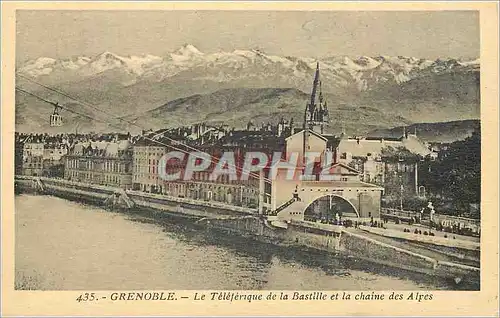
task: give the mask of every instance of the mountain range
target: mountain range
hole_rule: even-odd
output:
[[[328,101],[333,131],[340,131],[342,127],[355,133],[368,132],[374,129],[387,128],[415,123],[475,119],[479,118],[480,91],[479,78],[480,67],[479,60],[465,60],[449,58],[432,60],[412,57],[393,56],[359,57],[337,56],[322,58],[282,56],[271,55],[258,50],[236,50],[229,52],[204,53],[188,44],[164,56],[143,55],[126,57],[106,51],[93,57],[80,56],[64,60],[44,57],[29,61],[17,67],[16,85],[58,103],[100,120],[95,120],[65,112],[66,126],[55,129],[48,126],[48,116],[52,111],[51,106],[20,93],[16,95],[16,129],[25,131],[36,130],[74,130],[77,123],[81,130],[111,130],[104,122],[113,121],[113,127],[134,130],[127,122],[134,121],[137,125],[155,128],[205,121],[241,126],[251,119],[262,122],[293,118],[299,123],[311,89],[316,63],[320,64],[322,89]],[[57,89],[75,98],[95,105],[96,109],[76,105],[73,101],[33,83],[35,82]],[[117,120],[116,116],[126,120]]]

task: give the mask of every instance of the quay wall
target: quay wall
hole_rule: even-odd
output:
[[[344,230],[342,233],[339,246],[342,251],[352,253],[358,257],[369,260],[376,260],[377,263],[385,265],[394,266],[405,269],[426,273],[432,273],[437,266],[437,261],[432,258],[387,244],[361,235]]]
[[[126,191],[127,196],[134,201],[137,206],[156,210],[166,212],[192,216],[200,218],[207,217],[216,217],[221,215],[236,216],[255,214],[248,211],[244,211],[239,207],[228,206],[224,205],[210,204],[212,202],[200,202],[189,199],[169,197],[132,191]]]
[[[16,187],[23,192],[33,193],[38,194],[47,194],[71,200],[76,200],[101,206],[106,198],[110,195],[99,193],[85,191],[78,189],[55,186],[56,185],[48,185],[42,190],[35,187],[32,181],[28,180],[16,180]]]
[[[400,248],[351,232],[348,230],[343,230],[339,244],[341,250],[360,258],[375,262],[381,264],[400,268],[416,272],[452,279],[458,279],[459,281],[475,283],[480,281],[480,268],[478,267],[443,261],[439,261],[433,258],[416,253],[409,250]],[[474,257],[464,257],[476,260]],[[426,248],[428,244],[422,243]],[[453,254],[448,251],[448,255]],[[475,251],[466,251],[470,253]],[[438,248],[446,248],[441,246]]]
[[[410,250],[412,246],[414,246],[422,248],[464,261],[469,261],[468,263],[480,264],[480,243],[476,242],[452,239],[435,236],[418,235],[411,233],[406,233],[389,229],[372,228],[367,226],[360,226],[361,230],[400,241],[409,243],[408,247]]]
[[[200,219],[196,223],[204,227],[214,229],[228,233],[233,233],[240,236],[253,238],[265,242],[280,243],[282,242],[284,229],[274,228],[266,225],[264,220],[256,216],[251,216],[229,217],[219,216],[221,217],[213,218],[208,217]]]
[[[479,281],[479,268],[454,263],[439,261],[433,258],[372,239],[339,226],[319,224],[317,226],[308,222],[291,221],[286,229],[272,227],[266,223],[266,220],[255,216],[245,216],[243,217],[222,217],[215,219],[205,218],[198,221],[204,227],[252,238],[260,241],[273,243],[282,246],[288,246],[307,247],[327,252],[341,253],[376,263],[420,273],[463,280]]]
[[[425,248],[429,250],[441,253],[448,256],[464,260],[472,261],[480,264],[480,259],[481,259],[480,255],[481,253],[479,249],[473,250],[443,246],[436,245],[418,242],[419,241],[414,241],[411,243]]]
[[[297,222],[291,222],[286,229],[272,226],[264,219],[257,216],[244,216],[240,217],[227,218],[221,217],[213,219],[207,218],[199,220],[197,223],[209,228],[213,228],[224,231],[228,233],[234,233],[246,237],[250,237],[260,241],[286,246],[302,246],[331,252],[338,251],[338,246],[341,230],[339,226],[334,226],[328,231],[316,229]]]
[[[479,243],[471,241],[458,240],[454,240],[450,238],[445,238],[437,236],[427,236],[419,234],[410,233],[406,233],[399,231],[388,229],[374,228],[367,226],[361,226],[359,227],[365,231],[370,232],[378,235],[405,240],[431,244],[450,248],[467,250],[474,251],[479,251],[480,247]]]
[[[455,276],[452,278],[458,278],[461,280],[473,282],[480,282],[480,268],[455,263],[439,261],[435,270],[435,275],[444,277],[451,276]]]
[[[200,218],[205,217],[216,217],[220,215],[238,216],[242,215],[257,214],[256,210],[247,208],[229,205],[217,202],[209,202],[201,201],[185,198],[181,198],[147,193],[110,187],[50,178],[36,178],[28,176],[16,176],[15,185],[24,191],[48,194],[72,200],[79,200],[105,207],[105,200],[116,193],[125,194],[135,203],[136,207],[156,210],[178,215],[192,216]],[[37,179],[41,181],[44,190],[40,189],[36,182]]]

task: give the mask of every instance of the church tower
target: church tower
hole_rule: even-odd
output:
[[[324,134],[324,129],[327,124],[328,126],[329,119],[329,115],[326,101],[324,100],[322,92],[320,76],[319,61],[316,68],[310,100],[305,109],[303,127],[304,134],[303,147],[303,152],[305,153],[309,151],[309,147],[308,143],[309,137],[311,131],[320,134]]]
[[[310,102],[306,106],[304,117],[304,129],[309,129],[317,133],[322,134],[324,133],[324,129],[328,124],[329,120],[329,116],[328,112],[327,103],[324,99],[322,92],[320,76],[319,62],[317,66],[313,83],[313,86],[310,98]]]

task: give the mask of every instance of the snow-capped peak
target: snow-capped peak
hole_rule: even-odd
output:
[[[88,63],[88,69],[83,71],[87,74],[95,73],[99,73],[108,70],[122,67],[123,68],[130,73],[141,75],[150,67],[160,64],[163,60],[161,57],[150,55],[149,54],[140,56],[132,56],[124,57],[107,51],[100,54],[93,59]]]
[[[204,54],[200,51],[194,46],[190,44],[184,44],[183,46],[174,52],[170,54],[170,58],[174,61],[174,63],[184,64],[192,60],[199,60],[203,58]]]
[[[478,57],[477,59],[471,60],[464,60],[458,61],[459,64],[463,66],[471,66],[469,65],[479,66],[480,64],[480,60]]]
[[[138,75],[142,75],[148,68],[156,66],[162,63],[163,59],[157,56],[146,54],[148,55],[136,56],[130,56],[126,58],[121,58],[126,64],[129,69],[134,73]]]
[[[382,63],[370,57],[366,56],[361,56],[354,61],[356,64],[368,69],[374,68],[380,65]]]
[[[51,73],[54,65],[58,60],[52,58],[46,57],[41,57],[34,60],[28,61],[19,71],[33,77],[37,77],[43,75],[47,75]]]
[[[164,58],[148,54],[128,56],[122,56],[106,51],[91,58],[81,56],[63,60],[57,60],[50,58],[40,58],[29,62],[20,69],[21,72],[34,77],[55,73],[54,77],[56,80],[68,78],[75,79],[82,77],[89,77],[110,70],[109,76],[125,83],[134,83],[138,81],[161,81],[181,73],[187,76],[192,75],[193,79],[210,80],[218,82],[245,81],[251,78],[251,81],[265,81],[278,77],[285,80],[287,86],[299,83],[307,87],[310,75],[316,66],[317,58],[307,57],[293,57],[269,54],[257,49],[235,49],[229,52],[203,53],[191,44],[186,44]],[[390,82],[401,83],[410,80],[423,72],[439,72],[465,68],[478,69],[480,60],[450,59],[429,60],[403,56],[384,56],[375,57],[365,56],[329,56],[319,60],[322,76],[326,83],[342,87],[353,86],[361,90],[369,89],[378,83]]]
[[[196,48],[196,47],[191,44],[184,44],[183,46],[176,51],[175,50],[174,54],[179,55],[186,56],[199,55],[203,55],[203,53]]]
[[[41,58],[37,58],[34,62],[34,65],[39,66],[44,66],[50,64],[54,64],[56,61],[57,60],[49,57],[39,57]]]
[[[100,54],[95,57],[81,69],[83,75],[91,75],[96,74],[112,69],[120,67],[126,66],[126,63],[123,58],[113,53],[107,51]]]
[[[107,51],[97,55],[93,60],[93,61],[104,60],[116,60],[123,61],[123,58],[111,52]]]

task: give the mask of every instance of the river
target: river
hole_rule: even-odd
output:
[[[16,288],[40,290],[135,290],[143,289],[182,290],[196,289],[311,290],[383,290],[454,289],[451,283],[422,275],[396,270],[351,258],[342,257],[331,254],[278,247],[238,237],[198,229],[192,225],[192,221],[167,216],[159,217],[142,212],[133,214],[113,212],[56,197],[22,194],[15,197],[16,228],[15,254]]]

